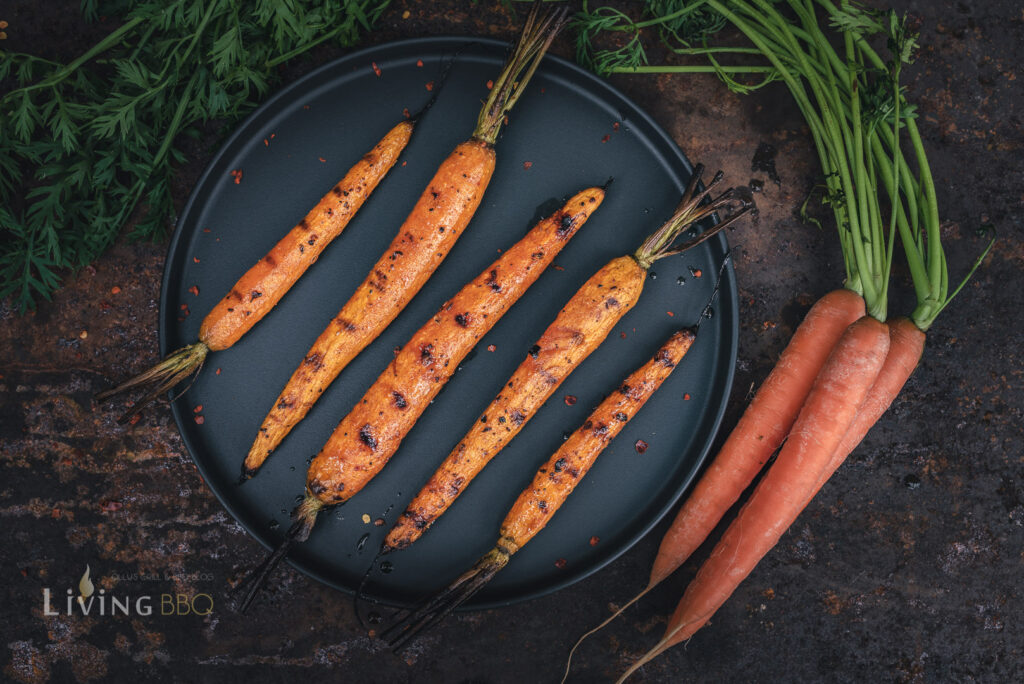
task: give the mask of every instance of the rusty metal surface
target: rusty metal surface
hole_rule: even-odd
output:
[[[152,362],[156,353],[157,299],[165,245],[120,243],[35,312],[22,317],[0,304],[0,616],[0,666],[4,680],[25,682],[110,681],[290,681],[300,677],[329,677],[351,682],[488,682],[557,681],[571,642],[643,585],[663,525],[607,570],[555,595],[499,610],[456,615],[398,658],[368,636],[354,615],[352,600],[284,568],[254,613],[241,617],[227,606],[227,590],[264,552],[221,509],[186,456],[165,405],[146,412],[136,424],[121,426],[91,398],[95,392]],[[894,4],[923,15],[922,53],[906,78],[936,176],[952,274],[962,273],[984,244],[976,229],[989,222],[999,229],[1000,244],[929,334],[924,360],[890,411],[706,629],[644,669],[635,681],[1015,681],[1024,677],[1024,640],[1014,622],[1024,608],[1019,582],[1024,556],[1024,363],[1024,269],[1021,98],[1018,61],[1024,18],[1017,3],[900,2]],[[833,233],[801,222],[793,214],[816,179],[817,163],[798,112],[780,86],[740,99],[710,77],[618,76],[613,82],[663,124],[692,159],[723,170],[733,182],[763,181],[760,220],[732,236],[741,295],[740,359],[726,426],[734,424],[750,388],[761,381],[810,302],[839,283],[840,259]],[[581,650],[573,681],[608,681],[655,641],[706,551]],[[393,4],[367,44],[422,34],[513,36],[515,23],[500,5],[451,2]],[[59,606],[89,563],[96,588],[112,595],[210,594],[214,605],[210,615],[162,615],[158,597],[151,616],[46,616],[41,592],[49,586]],[[102,27],[80,27],[75,7],[16,1],[0,12],[11,25],[6,47],[68,57],[103,33]],[[204,146],[195,143],[175,189],[179,207],[209,157]],[[772,145],[778,182],[751,167],[756,151]],[[288,81],[341,53],[325,47],[284,75]],[[562,38],[554,51],[569,57],[572,46]],[[897,297],[892,309],[905,312],[909,302]]]

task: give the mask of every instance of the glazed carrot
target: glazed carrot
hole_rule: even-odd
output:
[[[672,335],[653,358],[632,374],[594,410],[588,418],[538,470],[531,484],[519,496],[502,523],[498,540],[494,548],[483,556],[472,569],[462,575],[445,589],[397,622],[382,635],[385,639],[394,634],[392,645],[397,648],[421,631],[435,623],[472,596],[509,562],[509,558],[539,533],[568,497],[608,445],[662,384],[687,353],[695,338],[694,330],[686,329]]]
[[[671,646],[686,640],[705,624],[794,521],[808,502],[884,364],[889,348],[889,331],[885,324],[870,316],[864,316],[848,328],[831,353],[817,378],[780,453],[687,589],[670,621],[665,635],[659,643],[631,666],[619,681],[624,680],[638,668]]]
[[[351,411],[339,424],[309,467],[306,481],[309,494],[326,506],[343,503],[358,492],[383,468],[413,426],[479,339],[490,330],[532,284],[603,200],[604,190],[591,188],[572,197],[562,209],[543,221],[441,307],[437,314],[415,333]]]
[[[381,334],[433,274],[466,228],[478,206],[495,168],[494,144],[503,121],[524,89],[546,50],[565,21],[562,11],[538,18],[538,6],[534,6],[517,45],[485,102],[472,137],[458,146],[441,165],[391,243],[353,295],[312,346],[275,401],[261,425],[244,463],[244,476],[252,476],[295,425],[302,420],[327,387],[359,352]]]
[[[890,338],[889,351],[883,366],[863,403],[858,410],[856,417],[837,448],[812,497],[858,445],[870,429],[887,410],[919,363],[924,350],[925,334],[909,318],[900,317],[887,321]]]
[[[328,244],[340,234],[394,164],[410,140],[416,121],[414,117],[393,127],[376,146],[360,159],[338,183],[334,185],[313,209],[273,247],[269,253],[247,271],[235,284],[230,291],[207,315],[201,323],[198,342],[175,351],[149,370],[97,395],[99,401],[132,388],[155,385],[155,389],[134,405],[122,419],[126,419],[201,367],[208,353],[229,348],[267,314],[316,260]]]
[[[396,354],[393,360],[339,425],[308,468],[306,498],[293,515],[294,523],[282,545],[256,573],[254,584],[241,605],[242,611],[249,605],[265,578],[295,540],[304,540],[315,523],[319,511],[325,507],[341,504],[361,490],[386,464],[415,423],[481,337],[485,335],[534,282],[603,201],[604,189],[590,187],[571,198],[562,209],[545,219],[441,307]]]
[[[518,433],[575,368],[599,347],[614,327],[639,299],[647,279],[647,270],[654,261],[683,249],[670,247],[674,239],[704,217],[730,201],[732,194],[728,191],[708,206],[699,204],[721,180],[720,173],[702,193],[695,190],[702,170],[698,165],[681,204],[671,219],[645,241],[636,254],[613,259],[580,287],[547,329],[481,417],[457,445],[400,517],[382,545],[382,553],[407,547],[426,532],[431,524],[446,511],[472,480]],[[723,223],[682,248],[688,248],[729,224]]]
[[[655,586],[682,564],[703,542],[752,481],[789,433],[817,375],[846,328],[865,314],[864,298],[844,288],[831,292],[820,298],[810,310],[715,458],[686,500],[663,539],[652,567],[648,588]]]

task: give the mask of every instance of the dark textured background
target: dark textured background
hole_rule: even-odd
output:
[[[256,612],[243,617],[227,609],[225,591],[264,551],[222,511],[186,456],[165,405],[148,411],[137,424],[121,427],[91,399],[93,393],[151,362],[156,354],[157,299],[165,245],[120,243],[35,312],[23,317],[0,304],[0,597],[0,667],[4,679],[28,682],[159,680],[280,681],[323,676],[354,682],[555,682],[573,640],[642,585],[664,524],[606,570],[557,594],[500,610],[458,615],[397,658],[359,628],[350,599],[284,568]],[[960,275],[984,244],[978,227],[993,223],[1000,237],[996,250],[930,333],[923,362],[892,409],[706,629],[646,668],[636,681],[1015,681],[1024,677],[1024,639],[1016,619],[1024,607],[1018,580],[1024,558],[1024,422],[1021,415],[1024,246],[1020,229],[1024,192],[1018,51],[1024,47],[1024,13],[1016,2],[899,2],[894,4],[921,15],[923,51],[906,76],[936,177],[951,272]],[[737,373],[726,425],[733,425],[751,388],[761,382],[811,301],[839,283],[840,262],[833,232],[800,223],[793,214],[819,173],[808,136],[783,87],[741,99],[709,76],[619,76],[612,80],[669,131],[687,154],[738,181],[764,179],[759,222],[735,236],[742,325]],[[42,587],[61,593],[76,581],[88,561],[96,572],[97,587],[115,593],[210,592],[216,604],[210,617],[91,618],[42,615]],[[658,639],[668,612],[698,566],[693,561],[583,649],[574,681],[607,681]],[[493,3],[394,3],[364,45],[423,34],[514,36],[517,22]],[[110,29],[82,24],[75,4],[5,0],[0,17],[10,23],[3,47],[67,59]],[[180,170],[175,191],[180,207],[208,159],[208,147],[191,143],[190,163]],[[752,169],[752,158],[763,142],[775,146],[779,183]],[[341,53],[325,47],[283,73],[287,82]],[[169,580],[115,582],[113,575],[175,575]],[[572,45],[562,37],[554,52],[570,57]]]

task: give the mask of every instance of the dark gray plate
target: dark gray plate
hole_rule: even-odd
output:
[[[277,545],[303,488],[307,462],[404,342],[440,305],[571,193],[616,177],[602,206],[541,278],[479,344],[376,479],[347,504],[322,515],[312,536],[289,556],[296,568],[323,582],[348,591],[357,586],[391,523],[482,411],[572,293],[610,258],[630,252],[671,213],[690,175],[691,166],[666,132],[610,85],[562,59],[546,58],[497,144],[497,170],[473,222],[435,275],[387,331],[350,365],[252,480],[239,486],[240,466],[260,422],[308,348],[384,250],[443,158],[472,132],[488,80],[497,77],[507,46],[497,42],[431,37],[364,49],[318,69],[274,96],[236,131],[212,160],[181,215],[168,255],[161,302],[161,352],[195,341],[202,318],[250,265],[256,262],[398,119],[423,105],[445,59],[463,49],[435,106],[424,118],[404,156],[341,236],[270,314],[233,348],[210,356],[200,377],[172,407],[185,444],[209,486],[232,515],[264,545]],[[693,478],[713,439],[728,397],[737,345],[737,304],[734,274],[729,266],[714,310],[685,361],[604,454],[552,522],[476,598],[476,607],[504,604],[553,591],[594,572],[624,552],[668,511]],[[710,293],[727,248],[719,237],[689,253],[656,263],[640,303],[419,543],[388,558],[394,571],[373,574],[365,592],[385,602],[406,603],[444,585],[492,546],[504,515],[537,468],[618,382],[650,356],[673,330],[695,322]],[[362,523],[363,514],[388,519],[385,527]],[[633,446],[641,438],[651,445],[641,456]],[[195,406],[202,405],[203,425],[194,422]],[[562,400],[570,394],[579,398],[571,407]],[[182,304],[193,312],[182,320]]]

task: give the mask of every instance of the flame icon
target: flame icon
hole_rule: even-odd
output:
[[[94,592],[94,586],[90,578],[90,569],[87,564],[85,572],[79,582],[79,590],[80,594],[77,601],[81,604],[84,604],[84,600],[90,597]]]

